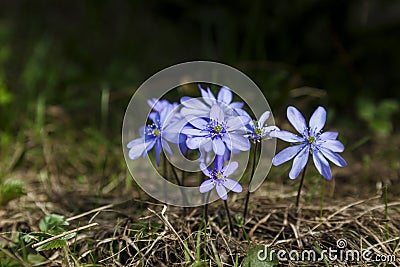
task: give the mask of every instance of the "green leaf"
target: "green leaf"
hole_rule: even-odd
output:
[[[37,248],[36,249],[37,252],[51,249],[57,249],[63,247],[64,247],[68,244],[67,243],[65,240],[59,239],[57,239],[46,243],[42,245]]]
[[[265,246],[255,246],[248,248],[246,252],[248,254],[247,255],[243,262],[242,266],[245,267],[272,267],[279,266],[279,262],[275,254],[271,256],[270,255],[271,251],[269,248],[265,249]],[[260,255],[261,259],[258,259]],[[267,255],[264,254],[266,253]]]
[[[4,205],[6,204],[10,201],[14,199],[18,198],[26,194],[26,192],[24,188],[23,187],[23,182],[18,180],[13,180],[15,181],[11,181],[0,184],[0,205]]]
[[[62,237],[60,239],[64,240],[68,240],[74,238],[76,236],[76,232],[69,234]]]
[[[39,223],[39,229],[43,232],[51,233],[56,235],[65,232],[65,228],[63,226],[69,225],[69,224],[66,220],[65,222],[64,216],[55,214],[49,214],[44,217]]]
[[[391,99],[387,99],[383,100],[377,104],[371,100],[366,98],[360,98],[357,103],[358,114],[360,118],[367,122],[370,129],[374,131],[378,135],[386,136],[390,135],[393,129],[392,116],[400,110],[400,102],[396,100]]]
[[[23,240],[27,243],[31,242],[33,240],[39,242],[40,240],[44,240],[44,239],[52,237],[52,235],[46,233],[38,232],[30,232],[32,233],[25,234],[22,236]]]

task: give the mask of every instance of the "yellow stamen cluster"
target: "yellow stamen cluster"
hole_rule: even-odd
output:
[[[308,136],[308,143],[311,144],[314,142],[315,142],[316,138],[314,136],[310,136],[309,138]]]
[[[160,136],[160,131],[158,129],[154,129],[153,132],[154,135],[156,136]]]
[[[216,133],[220,133],[222,130],[223,129],[222,126],[218,125],[215,125],[217,126],[213,126],[215,127],[213,128]]]
[[[261,129],[257,127],[256,129],[255,127],[255,134],[259,136],[262,135],[262,130]]]

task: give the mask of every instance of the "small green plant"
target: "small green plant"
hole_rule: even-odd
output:
[[[357,103],[358,116],[363,120],[368,123],[369,128],[377,135],[385,136],[389,136],[392,132],[393,128],[392,119],[393,115],[400,110],[400,105],[399,101],[391,99],[387,99],[383,100],[377,104],[371,100],[366,98],[360,98]]]
[[[26,194],[26,192],[23,186],[23,182],[18,180],[13,180],[15,181],[7,181],[3,183],[0,183],[0,206],[4,206],[5,205],[12,200],[16,199]]]
[[[66,232],[65,226],[70,224],[65,220],[63,216],[55,214],[49,214],[42,219],[39,224],[39,232],[32,232],[24,236],[25,242],[29,243],[33,241],[41,242],[48,239],[61,235]],[[75,232],[70,234],[64,235],[44,243],[36,248],[37,252],[46,250],[53,249],[63,248],[67,246],[67,241],[75,237],[76,233]]]

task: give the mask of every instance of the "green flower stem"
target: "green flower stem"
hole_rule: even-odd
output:
[[[307,167],[307,164],[306,164],[303,170],[303,171],[300,182],[297,195],[296,202],[296,209],[298,210],[300,198],[302,188],[304,180]]]
[[[205,199],[206,203],[204,206],[204,215],[205,225],[209,224],[208,223],[208,203],[211,192],[212,191],[207,192],[206,199],[206,201]]]
[[[163,181],[163,190],[165,201],[167,198],[167,190],[166,192],[167,181],[166,181],[168,177],[167,163],[167,159],[165,155],[163,153],[162,156],[162,162],[163,166],[162,164],[163,176],[164,180]]]
[[[320,207],[320,220],[322,223],[323,211],[325,195],[325,187],[326,183],[325,179],[322,181],[321,190]]]
[[[250,180],[248,186],[247,193],[246,197],[244,210],[243,215],[243,219],[245,223],[245,221],[247,216],[248,206],[250,195],[250,185],[252,181],[254,175],[256,164],[257,152],[259,147],[259,143],[257,140],[254,145],[253,157],[252,162],[252,166]]]
[[[169,165],[170,166],[174,177],[176,181],[176,182],[180,188],[180,189],[182,196],[184,205],[188,204],[188,201],[185,192],[183,190],[182,185],[183,187],[183,182],[180,180],[175,168],[172,164],[172,163],[168,161]],[[184,206],[184,216],[186,216],[186,209]],[[164,157],[166,159],[167,159],[165,155]]]
[[[229,224],[229,228],[232,236],[234,229],[234,228],[231,216],[230,217],[230,212],[227,201],[228,200],[224,200],[224,205],[226,210],[226,214],[228,218]]]

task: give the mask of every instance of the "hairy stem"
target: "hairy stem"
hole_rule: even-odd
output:
[[[168,196],[167,195],[167,191],[166,189],[167,185],[167,181],[166,181],[168,177],[167,163],[167,159],[165,155],[163,153],[162,155],[162,159],[163,179],[164,177],[163,184],[163,188],[164,198],[166,202]]]
[[[296,203],[296,209],[298,209],[299,205],[300,197],[303,184],[304,180],[307,167],[307,164],[306,164],[303,170],[299,186],[297,194]]]
[[[256,165],[256,161],[257,153],[259,145],[259,142],[256,141],[254,147],[253,155],[252,164],[251,174],[246,197],[245,201],[245,205],[243,215],[243,219],[245,223],[248,209],[248,205],[250,196],[250,185],[252,181],[254,174]]]
[[[211,192],[212,191],[207,192],[206,199],[206,201],[205,199],[206,203],[204,206],[204,218],[206,226],[208,223],[208,203]]]
[[[172,163],[168,161],[169,165],[170,166],[174,177],[176,181],[176,182],[180,188],[181,194],[182,194],[183,202],[184,206],[187,205],[188,203],[186,195],[182,187],[183,186],[183,182],[179,179],[178,173],[177,173],[175,168],[172,164]],[[184,207],[184,216],[186,216],[186,208]],[[166,156],[165,159],[167,159]]]
[[[224,200],[224,205],[226,210],[226,214],[228,218],[229,224],[229,228],[232,235],[233,233],[234,228],[233,224],[232,219],[230,215],[230,211],[228,205],[227,200]]]

